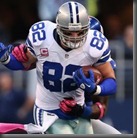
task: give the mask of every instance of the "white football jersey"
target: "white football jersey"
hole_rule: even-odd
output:
[[[26,42],[28,46],[32,53],[36,56],[37,60],[38,60],[36,64],[37,76],[36,100],[36,105],[41,108],[47,110],[51,110],[58,109],[59,107],[59,103],[63,98],[68,97],[74,97],[78,104],[84,105],[84,92],[80,90],[76,92],[77,87],[73,80],[73,75],[76,70],[80,68],[80,66],[91,65],[97,65],[107,61],[110,57],[110,50],[108,46],[108,41],[103,34],[98,31],[94,30],[89,30],[85,44],[81,47],[67,52],[61,47],[55,38],[57,35],[55,30],[56,28],[56,24],[49,21],[43,21],[36,23],[30,28],[28,38]]]

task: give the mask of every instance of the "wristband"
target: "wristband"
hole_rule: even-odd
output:
[[[98,85],[97,84],[95,92],[94,91],[93,95],[99,95],[101,92],[101,87]]]
[[[94,103],[97,105],[100,110],[99,120],[100,119],[104,116],[104,109],[101,103],[99,102]]]

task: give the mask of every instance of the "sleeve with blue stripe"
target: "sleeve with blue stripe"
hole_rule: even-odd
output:
[[[101,57],[97,62],[96,64],[100,63],[104,63],[104,62],[108,61],[109,57],[110,59],[110,55],[111,51],[109,47],[107,50],[106,48],[106,52],[105,50],[103,54]]]

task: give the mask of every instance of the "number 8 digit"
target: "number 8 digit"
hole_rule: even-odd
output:
[[[96,47],[99,51],[100,50],[102,49],[104,45],[104,41],[103,40],[96,37],[94,37],[91,42],[90,44],[92,47]]]
[[[36,24],[32,27],[33,34],[32,32],[33,43],[34,42],[38,41],[37,40],[37,39],[41,41],[41,40],[45,40],[46,38],[46,34],[44,28],[45,27],[44,22],[41,22]]]

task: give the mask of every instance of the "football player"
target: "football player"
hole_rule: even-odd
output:
[[[93,102],[92,106],[90,105],[92,108],[92,113],[91,118],[92,124],[94,131],[95,134],[120,134],[120,132],[114,128],[112,126],[108,125],[100,120],[96,118],[99,118],[100,112],[103,111],[104,115],[105,114],[107,107],[107,105],[108,97],[104,96],[106,97],[100,96],[92,96],[92,100]],[[18,47],[17,47],[15,51],[14,50],[13,54],[18,60],[22,62],[26,62],[27,60],[27,56],[25,55],[25,51],[23,50],[22,52],[22,47],[24,45],[22,45]],[[103,28],[100,22],[99,21],[99,20],[92,16],[90,16],[90,29],[97,30],[103,33]],[[116,63],[111,58],[110,62],[114,70],[116,67]],[[101,110],[100,109],[96,103],[96,102],[100,102],[101,105],[100,106],[104,108],[101,108],[105,110]],[[3,59],[7,59],[6,58],[8,55],[9,54],[5,55]],[[65,111],[64,107],[61,107],[61,110]],[[70,103],[74,101],[71,101],[73,100],[69,101]],[[95,119],[97,120],[92,120]],[[61,102],[62,104],[62,101]],[[67,110],[67,107],[66,108]],[[102,116],[103,118],[103,115]],[[101,129],[98,129],[99,128]]]
[[[84,104],[84,93],[87,93],[91,95],[98,95],[102,96],[115,94],[116,88],[115,74],[111,65],[108,61],[110,57],[110,50],[107,38],[103,34],[96,30],[89,30],[90,24],[88,15],[86,10],[84,6],[79,3],[75,2],[68,2],[60,6],[57,16],[56,20],[56,24],[49,21],[41,21],[31,26],[26,43],[27,47],[26,51],[27,59],[24,55],[24,63],[19,62],[12,53],[7,59],[2,60],[3,64],[7,67],[14,70],[27,70],[34,67],[36,63],[37,77],[38,79],[36,93],[36,98],[34,110],[34,119],[36,124],[47,127],[48,121],[45,120],[45,118],[56,116],[60,118],[48,128],[49,132],[54,134],[59,133],[68,133],[72,134],[74,133],[89,134],[93,133],[92,128],[90,124],[90,119],[85,119],[91,115],[92,110]],[[79,113],[80,118],[77,118],[77,116],[70,116],[63,113],[59,108],[60,103],[63,99],[68,97],[72,97],[76,102],[77,104],[81,105],[82,109]],[[95,66],[102,74],[105,80],[99,85],[95,84],[94,76],[92,71],[89,71],[90,77],[86,79],[80,67],[86,65],[90,65]],[[1,58],[6,52],[1,52],[0,57]],[[24,45],[22,45],[20,50],[24,51]],[[63,127],[66,131],[59,131]],[[54,128],[58,128],[55,133]],[[16,52],[16,46],[13,51]],[[2,50],[7,52],[7,49]],[[10,49],[10,46],[7,48]]]
[[[85,98],[85,102],[92,108],[91,121],[93,127],[94,133],[95,134],[122,134],[118,130],[111,126],[107,124],[100,120],[101,119],[103,118],[106,113],[108,102],[108,96],[93,96],[89,97],[89,95],[86,95]],[[60,102],[60,107],[63,112],[70,114],[75,114],[76,110],[75,109],[80,107],[76,107],[79,106],[75,101],[74,99],[64,99],[64,100]],[[89,16],[90,20],[90,29],[93,30],[97,30],[101,32],[102,33],[104,33],[103,27],[98,19],[92,16]],[[109,58],[109,61],[111,65],[114,70],[116,69],[116,65],[115,61],[111,58]],[[88,103],[89,99],[88,101],[89,98],[93,100],[89,102]],[[72,104],[73,102],[73,106],[71,106]]]

